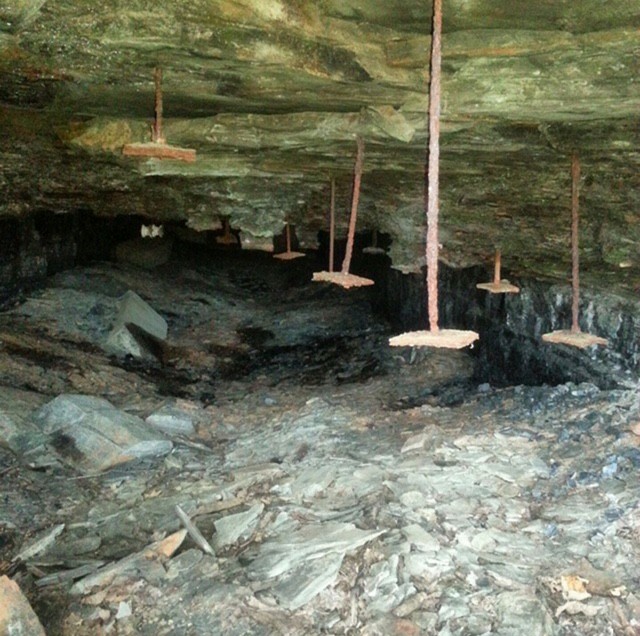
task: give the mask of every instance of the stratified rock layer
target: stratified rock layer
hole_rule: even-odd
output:
[[[431,19],[428,1],[382,2],[376,0],[312,1],[161,0],[153,4],[56,0],[0,4],[0,131],[5,141],[0,149],[0,216],[24,215],[31,212],[136,215],[150,219],[182,221],[195,230],[217,229],[222,217],[250,243],[269,242],[289,220],[310,236],[327,226],[330,179],[337,179],[338,234],[345,233],[356,135],[367,142],[360,211],[361,228],[379,229],[391,237],[390,256],[400,271],[417,271],[423,260],[424,217],[422,204]],[[500,246],[507,261],[522,271],[559,278],[566,271],[570,153],[578,151],[583,165],[581,246],[597,268],[640,267],[640,152],[638,60],[640,5],[624,0],[595,4],[568,0],[539,4],[500,0],[444,1],[442,132],[441,141],[442,259],[455,266],[478,264]],[[154,100],[153,69],[159,63],[164,71],[164,133],[173,145],[195,149],[196,162],[122,157],[125,144],[150,142]]]

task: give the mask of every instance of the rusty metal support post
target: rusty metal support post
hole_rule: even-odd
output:
[[[578,319],[579,315],[579,191],[580,169],[580,163],[578,155],[574,152],[572,156],[571,172],[572,182],[572,195],[571,204],[572,214],[571,237],[572,271],[572,323],[571,330],[574,334],[580,332]]]
[[[162,84],[162,70],[160,67],[156,67],[154,71],[155,91],[155,120],[153,130],[152,140],[157,143],[166,143],[166,139],[164,138],[162,129],[163,123],[163,107]]]
[[[347,240],[346,251],[341,270],[342,274],[349,274],[353,250],[358,207],[360,192],[360,187],[363,168],[364,146],[364,140],[358,135],[356,139],[357,147],[357,151],[354,172],[354,179],[351,212]]]
[[[286,244],[286,252],[289,253],[291,252],[291,238],[290,227],[289,222],[286,222],[285,228]]]
[[[542,335],[542,341],[558,344],[564,344],[581,348],[597,345],[608,346],[607,339],[588,333],[582,332],[579,326],[579,196],[580,162],[577,152],[572,153],[571,173],[572,187],[571,210],[572,215],[571,232],[572,282],[572,322],[570,330],[558,330]]]
[[[433,0],[433,20],[429,104],[429,138],[426,209],[427,225],[426,250],[427,278],[428,310],[429,324],[431,332],[438,332],[438,251],[439,247],[438,228],[439,202],[439,149],[441,74],[442,0]]]
[[[332,178],[331,183],[330,215],[329,242],[329,272],[334,272],[334,257],[335,235],[335,178]]]
[[[495,251],[494,272],[494,284],[498,285],[501,281],[501,253],[499,249]]]
[[[458,349],[471,345],[479,336],[477,332],[452,329],[438,329],[438,263],[439,241],[438,237],[439,193],[439,153],[441,58],[442,12],[442,0],[433,0],[433,20],[430,83],[429,90],[429,142],[425,181],[425,208],[427,224],[426,251],[427,273],[427,283],[429,330],[407,332],[389,340],[390,346],[427,346]]]

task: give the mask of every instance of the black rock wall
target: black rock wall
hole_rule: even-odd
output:
[[[0,309],[9,305],[25,291],[41,284],[47,276],[74,266],[96,260],[106,260],[112,257],[115,246],[120,242],[139,234],[141,222],[146,222],[139,217],[126,216],[111,218],[97,217],[87,212],[60,214],[45,211],[24,217],[0,219]]]
[[[500,386],[522,384],[536,385],[588,381],[605,388],[636,380],[640,370],[640,303],[633,299],[583,290],[581,297],[581,326],[583,330],[608,338],[610,347],[592,347],[585,350],[543,343],[542,333],[569,327],[571,319],[571,290],[569,285],[557,285],[530,279],[513,280],[521,289],[521,294],[495,295],[476,289],[476,283],[490,279],[492,273],[482,268],[455,270],[441,264],[439,274],[439,301],[440,327],[470,329],[480,333],[480,340],[468,351],[476,360],[476,381]],[[66,215],[42,214],[25,218],[0,220],[0,309],[11,303],[22,290],[41,283],[46,276],[74,265],[111,258],[116,244],[138,235],[143,218],[130,216],[108,219],[78,212]],[[391,262],[385,255],[363,254],[362,248],[370,244],[370,234],[357,235],[351,271],[375,279],[377,284],[367,292],[380,314],[388,320],[396,332],[427,328],[425,274],[407,275],[391,268]],[[323,269],[327,262],[326,237],[321,233],[317,265]],[[295,268],[297,284],[308,284],[308,269],[314,266],[308,261],[303,269]],[[344,252],[344,241],[338,241],[336,248],[335,270],[340,269]],[[389,238],[381,236],[383,244]]]
[[[499,386],[522,384],[535,385],[590,381],[603,388],[609,388],[635,380],[640,372],[640,302],[608,294],[583,291],[581,295],[581,329],[609,339],[609,347],[593,347],[583,350],[568,346],[547,344],[542,341],[541,334],[558,329],[569,329],[571,321],[571,290],[569,285],[562,286],[528,279],[511,280],[521,288],[521,294],[494,295],[476,288],[476,283],[490,280],[493,273],[481,268],[454,270],[440,263],[439,278],[439,324],[441,328],[471,329],[480,333],[480,339],[469,352],[476,360],[476,380]],[[378,263],[367,262],[364,270],[378,282],[377,304],[398,332],[427,328],[425,274],[407,275],[392,269],[387,257],[378,257]]]
[[[16,219],[0,219],[0,308],[10,301],[24,287],[32,286],[43,280],[47,273],[47,264],[46,249],[36,228],[32,217]]]

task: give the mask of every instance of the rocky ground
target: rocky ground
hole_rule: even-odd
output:
[[[391,349],[386,342],[391,330],[371,311],[369,292],[309,283],[314,264],[302,259],[288,264],[237,253],[174,254],[172,261],[151,271],[120,263],[102,263],[62,273],[0,315],[0,570],[20,585],[49,635],[134,634],[226,634],[503,635],[640,635],[640,480],[640,398],[636,388],[603,391],[590,384],[494,388],[473,378],[473,361],[466,353]],[[168,338],[142,338],[141,358],[104,349],[124,293],[134,290],[168,322]],[[81,427],[97,416],[131,428],[147,445],[133,459],[120,438],[107,453],[102,437],[89,453],[84,446],[96,432]]]

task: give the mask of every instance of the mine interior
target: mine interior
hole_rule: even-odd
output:
[[[362,624],[380,634],[414,622],[425,633],[439,633],[443,614],[457,607],[457,624],[489,633],[497,623],[493,602],[498,598],[518,630],[536,620],[541,634],[554,633],[553,615],[565,605],[546,571],[569,572],[614,586],[598,597],[599,620],[588,619],[588,634],[619,622],[605,611],[623,585],[632,589],[639,581],[632,556],[637,540],[637,475],[640,451],[629,427],[640,407],[633,366],[623,364],[634,340],[621,340],[621,351],[604,354],[542,344],[504,323],[549,329],[537,312],[549,287],[517,279],[534,292],[516,323],[504,297],[486,299],[473,283],[490,275],[488,268],[441,269],[443,321],[480,330],[478,346],[463,351],[388,347],[390,334],[420,326],[425,319],[423,276],[395,273],[386,254],[367,254],[371,233],[357,234],[353,272],[375,278],[376,286],[349,291],[310,279],[327,259],[326,236],[319,236],[319,249],[291,262],[276,261],[272,254],[216,244],[217,232],[196,245],[173,236],[170,224],[131,261],[116,258],[117,246],[139,241],[141,218],[41,217],[6,224],[8,263],[38,262],[39,277],[5,288],[0,319],[2,400],[3,570],[20,584],[49,634],[134,633],[166,633],[257,633],[342,633],[344,618],[332,594],[329,610],[316,589],[339,585],[347,567],[364,573],[360,591],[377,609],[362,607]],[[132,323],[125,323],[130,339],[108,347],[120,309],[132,290],[167,322],[167,338],[160,338]],[[129,418],[154,430],[136,459],[117,426],[132,426]],[[460,610],[461,598],[477,586],[488,607],[479,613]],[[161,541],[177,540],[182,544],[170,558],[150,555]],[[420,599],[411,619],[387,616],[392,603],[411,606]],[[205,538],[204,545],[184,530],[177,505]],[[559,619],[560,629],[575,630],[577,619]],[[368,532],[372,543],[366,550],[354,547]],[[78,248],[77,241],[89,242],[96,258]],[[325,568],[339,560],[341,566],[326,580]],[[338,241],[334,256],[341,259],[345,241]],[[408,572],[396,571],[400,552]],[[570,312],[565,305],[557,314],[565,320]],[[167,261],[156,264],[158,250]]]
[[[518,0],[313,0],[181,0],[176,1],[0,0],[0,633],[40,636],[256,634],[635,636],[640,633],[640,151],[640,4],[626,0],[530,2]],[[439,208],[437,241],[432,239],[434,199]],[[403,335],[430,346],[393,344]],[[446,333],[447,349],[430,338]],[[473,343],[448,348],[461,335]]]

